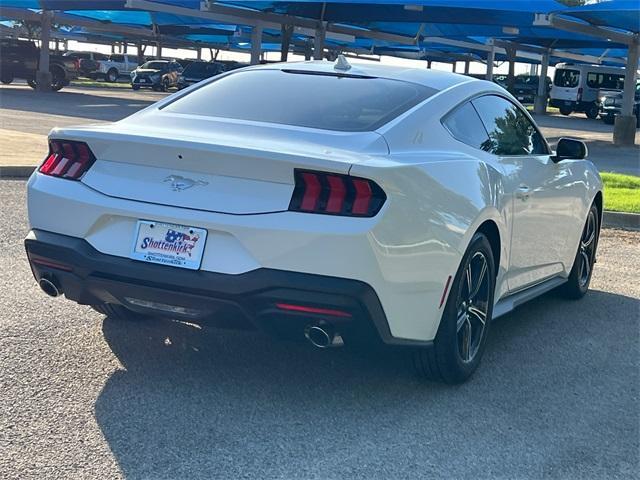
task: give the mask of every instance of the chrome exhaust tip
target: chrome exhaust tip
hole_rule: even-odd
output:
[[[304,331],[304,335],[309,342],[316,347],[322,349],[336,346],[340,346],[343,344],[341,336],[337,335],[334,329],[330,324],[324,323],[320,323],[307,326]]]
[[[61,293],[59,289],[56,284],[52,280],[45,278],[41,278],[39,281],[39,285],[42,290],[46,294],[51,297],[58,297]]]

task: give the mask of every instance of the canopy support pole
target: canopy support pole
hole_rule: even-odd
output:
[[[615,121],[613,135],[613,141],[615,145],[622,146],[629,146],[634,145],[635,141],[636,125],[637,119],[633,112],[633,107],[634,99],[638,64],[640,51],[637,36],[635,41],[629,45],[627,56],[621,114],[616,116]]]
[[[293,25],[287,25],[283,24],[281,28],[281,61],[285,63],[288,59],[288,56],[290,44],[293,33]]]
[[[515,46],[509,46],[505,49],[507,54],[508,64],[507,90],[514,95],[515,89],[515,60],[517,52]]]
[[[251,65],[255,65],[260,63],[260,56],[262,48],[261,44],[262,40],[262,33],[263,29],[261,25],[257,25],[252,28],[251,35]]]
[[[137,59],[138,65],[142,65],[143,64],[145,59],[144,58],[145,47],[140,41],[137,46]]]
[[[49,70],[50,64],[50,52],[49,45],[51,33],[52,12],[43,9],[41,16],[41,37],[40,54],[38,68],[36,75],[36,88],[38,92],[46,92],[51,91],[52,75]]]
[[[465,60],[464,67],[464,74],[467,75],[470,73],[470,62],[469,60]]]
[[[543,115],[547,113],[547,83],[546,81],[549,63],[549,53],[548,51],[542,55],[540,73],[537,92],[534,104],[534,112],[538,115]]]
[[[491,45],[491,48],[488,53],[487,58],[487,63],[486,80],[489,81],[493,81],[493,74],[495,55],[495,45],[491,42],[490,47]]]
[[[202,58],[202,52],[200,46],[196,47],[197,60],[201,60]]]
[[[315,32],[313,56],[314,60],[323,60],[323,55],[325,39],[326,31],[323,27],[318,27]]]

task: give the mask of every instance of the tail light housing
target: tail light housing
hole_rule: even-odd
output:
[[[368,179],[339,174],[295,169],[294,173],[295,187],[289,207],[290,211],[346,216],[365,217],[373,217],[378,213],[386,200],[386,196],[383,190],[374,182]]]
[[[51,176],[63,178],[71,180],[79,180],[89,169],[95,161],[95,157],[86,143],[82,142],[66,140],[52,140],[49,141],[49,154],[39,169],[40,173]]]

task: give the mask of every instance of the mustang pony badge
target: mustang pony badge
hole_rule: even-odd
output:
[[[195,186],[205,186],[209,183],[204,181],[199,180],[195,180],[177,175],[171,175],[166,177],[163,182],[170,182],[171,184],[172,190],[177,192],[185,190]]]

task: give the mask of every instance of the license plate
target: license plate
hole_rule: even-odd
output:
[[[171,266],[195,270],[200,269],[207,233],[207,229],[165,223],[139,220],[138,222],[131,255],[132,259]]]
[[[516,98],[520,101],[522,101],[526,98],[523,96],[519,96]]]

